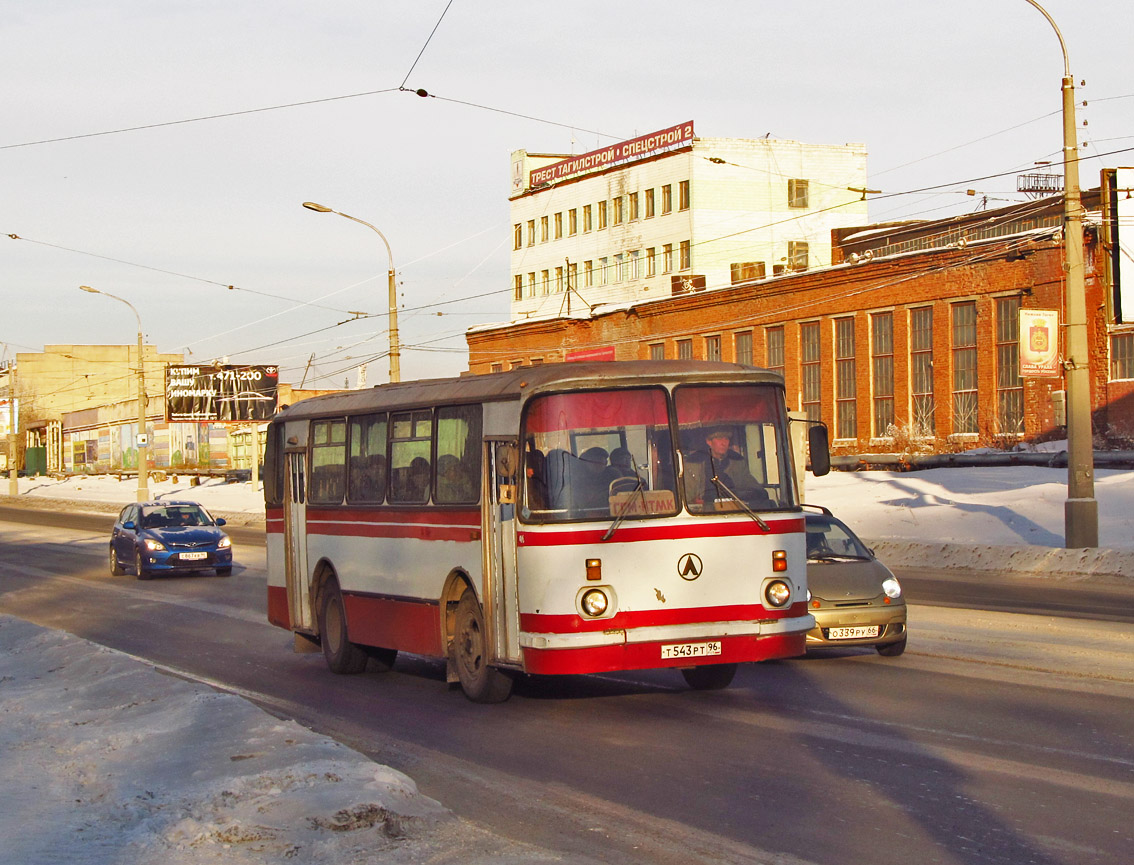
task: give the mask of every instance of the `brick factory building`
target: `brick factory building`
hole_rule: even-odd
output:
[[[835,453],[873,453],[916,450],[944,452],[1062,437],[1064,380],[1061,366],[1063,302],[1062,198],[1058,196],[950,219],[833,230],[831,266],[664,297],[573,309],[571,314],[474,328],[467,333],[471,372],[487,372],[531,364],[586,359],[717,358],[772,368],[784,375],[789,406],[829,424]],[[1095,436],[1134,441],[1134,324],[1124,324],[1121,312],[1121,262],[1117,233],[1130,172],[1105,169],[1102,189],[1085,193],[1085,275],[1091,367],[1091,398]],[[1033,347],[1048,342],[1052,361],[1044,376],[1021,375],[1020,311],[1038,316],[1031,334]],[[1127,288],[1127,321],[1134,321],[1134,284]]]

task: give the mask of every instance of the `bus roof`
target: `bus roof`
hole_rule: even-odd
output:
[[[436,405],[450,405],[517,400],[525,393],[538,389],[572,386],[587,387],[667,382],[677,377],[701,381],[754,381],[782,384],[782,376],[769,370],[732,363],[684,360],[552,363],[518,368],[503,372],[483,374],[468,374],[457,377],[419,380],[377,385],[370,388],[311,397],[280,410],[272,420],[330,416]]]

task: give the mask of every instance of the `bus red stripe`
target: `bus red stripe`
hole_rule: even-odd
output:
[[[541,675],[571,674],[575,675],[668,667],[685,667],[708,664],[739,663],[794,657],[805,654],[805,633],[762,636],[745,635],[714,638],[723,647],[720,655],[699,657],[694,664],[689,658],[662,660],[661,655],[661,642],[638,643],[575,649],[545,649],[523,648],[524,672]]]
[[[807,613],[806,603],[802,601],[782,610],[772,611],[758,604],[628,611],[619,612],[610,618],[585,620],[577,614],[520,614],[520,630],[531,633],[548,633],[555,634],[597,632],[608,630],[631,630],[637,628],[737,621],[752,621],[801,617]]]
[[[765,532],[753,521],[710,522],[676,525],[671,524],[633,526],[621,525],[611,540],[620,543],[683,539],[731,537],[754,535],[784,535],[804,532],[804,522],[801,517],[768,521],[769,531]],[[544,546],[589,545],[602,543],[606,529],[583,529],[559,531],[536,531],[528,530],[518,532],[518,543],[523,546]]]
[[[329,521],[309,521],[306,529],[309,536],[322,536],[413,539],[431,541],[475,542],[480,540],[481,532],[479,526],[475,528],[467,526],[446,526],[344,523]]]

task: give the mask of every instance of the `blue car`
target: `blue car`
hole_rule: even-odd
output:
[[[218,576],[229,576],[232,571],[231,539],[220,527],[225,524],[225,519],[215,519],[201,506],[195,502],[153,501],[128,505],[122,509],[113,527],[109,550],[111,574],[122,575],[130,568],[140,581],[159,574],[214,569]]]

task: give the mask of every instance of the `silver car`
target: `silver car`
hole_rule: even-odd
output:
[[[907,643],[906,606],[898,579],[873,554],[852,531],[825,508],[807,505],[805,509],[807,557],[808,607],[818,624],[807,635],[807,648],[846,646],[874,646],[879,654],[888,657],[902,655]]]

